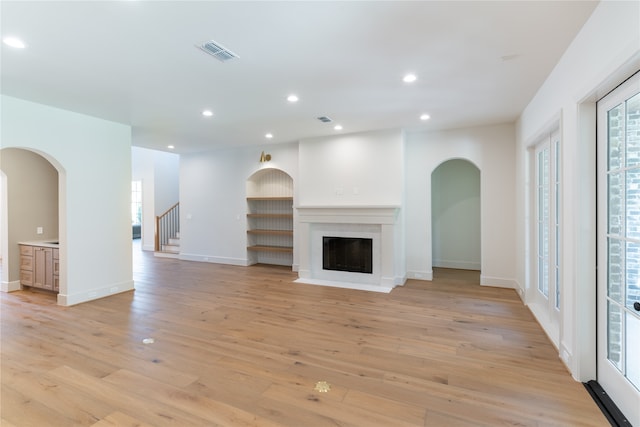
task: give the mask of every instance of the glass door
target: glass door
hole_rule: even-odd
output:
[[[636,75],[599,102],[598,111],[598,239],[597,354],[598,381],[633,425],[640,425],[640,104],[640,75]]]
[[[559,131],[555,130],[549,134],[536,145],[535,154],[535,248],[536,257],[535,264],[535,286],[531,290],[530,307],[555,345],[559,347],[560,277],[560,175],[559,163],[560,148]]]

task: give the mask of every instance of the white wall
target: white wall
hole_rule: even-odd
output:
[[[179,201],[179,157],[177,154],[158,151],[154,151],[155,181],[155,195],[154,199],[156,215],[160,215],[170,209],[173,205]]]
[[[432,280],[431,174],[438,165],[450,159],[464,159],[470,161],[480,169],[481,183],[481,284],[486,285],[516,288],[515,251],[515,187],[513,178],[515,174],[515,130],[513,124],[481,127],[438,132],[417,132],[407,134],[406,157],[406,222],[407,274],[409,278]]]
[[[8,228],[4,222],[6,217],[5,194],[5,175],[0,170],[0,260],[2,259],[4,251],[6,250],[4,242],[5,242],[4,237],[7,233]],[[0,276],[0,281],[4,280]],[[0,156],[1,159],[1,153]]]
[[[143,202],[142,250],[154,251],[155,217],[163,213],[179,201],[179,162],[180,158],[177,154],[164,152],[137,147],[132,147],[132,180],[142,180]]]
[[[59,206],[60,270],[61,288],[57,302],[62,305],[75,304],[133,288],[131,242],[130,207],[131,172],[131,149],[130,127],[6,96],[2,96],[1,127],[2,146],[30,149],[39,153],[55,166],[59,174]]]
[[[528,148],[553,121],[561,118],[561,139],[562,199],[561,214],[563,221],[561,238],[563,250],[561,257],[562,280],[562,316],[560,320],[560,355],[576,379],[583,381],[596,378],[595,361],[596,338],[595,329],[595,253],[596,249],[595,206],[595,101],[640,68],[640,2],[603,1],[598,6],[519,119],[517,129],[517,184],[518,281],[522,286],[531,287],[528,247],[530,225],[528,221],[528,200],[530,196],[528,181]]]
[[[298,204],[302,206],[377,205],[389,205],[402,206],[404,190],[403,173],[404,151],[404,138],[401,130],[391,130],[306,139],[299,142],[300,188]]]
[[[220,150],[194,154],[181,155],[180,162],[181,251],[180,259],[240,265],[247,265],[246,235],[247,223],[246,181],[254,173],[262,168],[276,168],[282,170],[291,176],[294,182],[294,204],[297,200],[298,182],[298,144],[279,144]],[[260,154],[263,150],[272,155],[272,161],[263,164],[259,162]],[[297,261],[297,255],[294,251],[294,266]]]

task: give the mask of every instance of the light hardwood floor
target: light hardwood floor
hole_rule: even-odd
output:
[[[387,294],[294,284],[295,274],[286,268],[264,266],[238,267],[157,258],[135,251],[134,267],[136,291],[68,308],[56,306],[51,295],[27,291],[1,295],[1,426],[300,426],[608,426],[607,422],[582,386],[571,378],[551,344],[513,290],[479,287],[477,272],[438,270],[433,282],[411,281]],[[325,394],[314,389],[318,381],[327,381],[332,388]],[[144,344],[144,338],[154,338],[154,343]]]

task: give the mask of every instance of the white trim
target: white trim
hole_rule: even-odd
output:
[[[480,285],[483,286],[495,287],[504,288],[515,289],[519,289],[516,279],[501,278],[497,277],[493,277],[481,275],[480,278]]]
[[[445,260],[435,259],[433,262],[433,267],[446,268],[456,269],[471,270],[476,270],[481,271],[481,263],[479,262],[466,261],[454,260]]]
[[[406,278],[414,280],[431,281],[433,280],[433,272],[432,270],[430,271],[408,271],[406,275]]]
[[[185,261],[204,262],[233,265],[240,266],[247,266],[251,265],[248,259],[244,258],[219,257],[207,255],[197,254],[192,254],[180,253],[178,259]]]
[[[96,288],[72,295],[68,295],[60,293],[57,296],[57,304],[63,306],[70,306],[98,299],[134,290],[135,288],[133,280],[112,284],[106,287]]]
[[[388,293],[392,290],[394,286],[390,286],[372,285],[356,283],[339,282],[333,281],[303,278],[299,278],[293,282],[297,283],[315,285],[341,288],[377,292],[384,293]]]
[[[3,292],[12,292],[16,291],[21,290],[21,286],[19,280],[15,281],[10,281],[6,282],[4,281],[0,283],[0,291]]]

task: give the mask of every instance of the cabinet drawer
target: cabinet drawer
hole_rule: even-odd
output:
[[[33,269],[33,257],[29,256],[21,255],[20,258],[20,268],[21,270],[25,270],[32,271]]]
[[[20,273],[20,281],[21,285],[29,286],[33,286],[33,272],[31,271],[21,270]]]
[[[53,258],[57,260],[58,258],[59,260],[59,249],[53,249]]]
[[[59,276],[55,275],[53,278],[53,290],[57,292],[59,292]]]
[[[29,245],[20,245],[20,255],[29,256],[33,256],[33,247]]]

